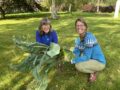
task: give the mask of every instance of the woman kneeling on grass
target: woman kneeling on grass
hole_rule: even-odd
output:
[[[87,25],[85,21],[81,18],[78,18],[75,23],[76,30],[79,36],[80,37],[76,38],[75,43],[75,47],[73,51],[74,55],[75,53],[75,59],[74,57],[71,61],[72,64],[75,64],[76,69],[81,72],[88,73],[90,73],[89,81],[92,82],[94,82],[96,79],[96,72],[103,70],[105,68],[106,62],[104,55],[98,42],[97,41],[96,37],[91,33],[89,32],[87,32]]]
[[[49,19],[45,18],[40,21],[39,30],[36,31],[36,42],[37,42],[48,45],[49,47],[50,43],[56,43],[57,45],[58,41],[58,37],[56,32],[54,32],[56,31],[52,29],[52,26]]]

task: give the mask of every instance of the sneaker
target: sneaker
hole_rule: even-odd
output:
[[[89,82],[93,82],[96,81],[96,73],[91,73],[89,77]]]

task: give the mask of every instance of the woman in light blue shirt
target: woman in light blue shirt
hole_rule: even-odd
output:
[[[96,37],[91,33],[87,31],[88,26],[87,25],[85,21],[81,18],[78,18],[75,23],[76,30],[79,36],[79,38],[78,36],[75,40],[75,47],[73,51],[73,52],[75,56],[76,57],[72,59],[71,62],[73,64],[75,64],[76,69],[81,72],[88,73],[90,73],[89,81],[91,81],[92,82],[96,80],[96,72],[103,70],[105,68],[106,62],[104,55],[98,42],[97,41]]]

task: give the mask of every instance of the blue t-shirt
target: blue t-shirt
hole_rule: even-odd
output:
[[[42,35],[40,35],[40,33],[37,29],[36,34],[36,42],[42,43],[48,45],[50,45],[51,42],[56,43],[58,43],[58,39],[57,34],[53,29],[49,34],[45,34],[45,33]]]

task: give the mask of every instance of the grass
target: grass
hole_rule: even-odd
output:
[[[64,62],[63,67],[63,71],[57,70],[58,69],[53,69],[50,73],[50,81],[48,85],[47,90],[119,90],[120,86],[119,84],[120,82],[120,31],[119,27],[120,23],[120,18],[116,19],[113,19],[113,14],[103,13],[95,14],[97,13],[85,13],[75,12],[71,14],[65,13],[60,13],[60,19],[56,20],[52,20],[51,19],[53,28],[55,29],[59,37],[59,44],[62,46],[72,47],[74,44],[74,40],[77,35],[74,29],[74,23],[76,18],[79,17],[83,17],[85,18],[87,22],[89,27],[89,31],[93,33],[97,38],[101,46],[106,58],[107,62],[106,68],[98,74],[98,76],[97,81],[91,84],[87,82],[87,79],[88,75],[80,72],[76,71],[74,65],[71,65],[70,62]],[[39,20],[44,17],[50,16],[50,13],[26,13],[24,14],[13,14],[7,15],[7,19],[3,20],[0,20],[0,90],[25,90],[29,87],[31,82],[33,79],[31,73],[24,74],[19,72],[12,71],[9,67],[10,63],[14,62],[19,61],[22,56],[14,53],[14,46],[12,40],[12,36],[15,35],[19,36],[24,35],[28,35],[31,41],[35,41],[35,30],[37,30],[39,24]]]

